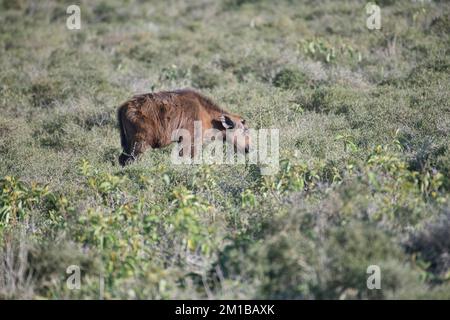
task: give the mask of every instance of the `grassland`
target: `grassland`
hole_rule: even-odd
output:
[[[366,1],[266,1],[262,0],[136,1],[80,1],[82,30],[66,29],[66,9],[73,1],[2,1],[0,7],[0,298],[98,299],[101,295],[107,299],[247,298],[336,299],[450,299],[450,17],[450,7],[447,1],[377,1],[381,8],[381,31],[366,28]],[[134,94],[183,87],[194,87],[230,110],[244,116],[252,128],[278,128],[280,132],[280,171],[272,176],[262,176],[258,165],[209,165],[175,166],[170,163],[170,148],[146,153],[141,161],[125,168],[118,167],[117,158],[121,151],[115,114],[117,106]],[[66,284],[66,268],[71,265],[81,266],[81,289],[71,291]],[[366,285],[368,265],[380,266],[382,290],[369,290]],[[104,279],[105,292],[99,293],[99,277]]]

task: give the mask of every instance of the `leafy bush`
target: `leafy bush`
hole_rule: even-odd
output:
[[[198,88],[202,88],[211,89],[217,86],[220,82],[220,78],[218,74],[214,70],[208,69],[203,69],[197,66],[195,66],[192,70],[192,82],[194,87]]]
[[[360,62],[362,59],[361,53],[356,50],[351,46],[344,43],[336,47],[322,39],[314,39],[310,40],[304,40],[298,45],[299,51],[303,51],[304,54],[316,60],[326,63],[332,63],[336,61],[336,59],[342,60],[343,58],[352,60]]]
[[[437,17],[431,22],[430,26],[430,30],[435,33],[445,35],[447,30],[450,28],[450,15],[448,14],[444,14],[438,17]]]
[[[306,81],[305,76],[304,74],[296,70],[287,69],[283,69],[275,75],[273,82],[273,84],[277,87],[279,87],[285,89],[297,89],[304,85]]]
[[[424,262],[423,266],[427,272],[427,276],[431,278],[432,281],[441,282],[449,281],[450,277],[450,261],[449,248],[450,246],[448,234],[450,221],[448,212],[431,222],[426,224],[423,228],[418,230],[411,235],[406,244],[407,251],[411,254],[417,255],[417,259]]]
[[[63,214],[67,209],[68,202],[66,198],[58,195],[49,191],[48,186],[41,186],[34,183],[29,185],[13,177],[8,176],[0,179],[0,230],[3,232],[6,227],[14,227],[22,222],[31,218],[32,213],[38,212],[45,215],[46,224],[51,223],[57,225],[62,223]],[[39,218],[44,220],[44,217]]]

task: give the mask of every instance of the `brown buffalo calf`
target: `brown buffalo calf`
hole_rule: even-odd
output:
[[[123,166],[136,159],[148,148],[159,148],[164,147],[172,143],[173,133],[182,129],[190,131],[190,137],[194,137],[194,121],[200,121],[203,132],[212,128],[222,131],[224,141],[226,137],[225,131],[230,128],[244,136],[243,139],[234,139],[233,142],[236,149],[242,152],[249,150],[250,139],[245,121],[239,116],[228,112],[219,107],[208,98],[192,90],[184,89],[185,90],[169,91],[139,95],[121,105],[118,110],[118,120],[120,129],[121,143],[123,151],[119,158],[119,163]]]

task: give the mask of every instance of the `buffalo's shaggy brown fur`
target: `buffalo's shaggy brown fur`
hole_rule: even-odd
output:
[[[193,138],[194,134],[194,121],[201,121],[203,131],[212,128],[224,131],[229,128],[235,128],[246,129],[245,122],[240,116],[225,111],[208,98],[190,89],[182,89],[184,90],[168,91],[138,95],[121,105],[118,109],[118,119],[120,131],[121,143],[123,151],[119,158],[119,162],[122,166],[134,160],[148,148],[159,148],[164,147],[172,143],[172,134],[175,130],[184,129],[188,130]]]

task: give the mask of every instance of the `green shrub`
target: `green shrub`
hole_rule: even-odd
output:
[[[67,96],[61,86],[61,83],[52,82],[47,80],[41,80],[33,83],[30,89],[30,99],[32,103],[35,107],[43,108],[47,108],[52,107],[54,103],[62,100],[66,98]]]
[[[431,22],[430,27],[429,27],[432,32],[442,35],[447,35],[447,33],[450,27],[450,15],[448,14],[444,14],[442,15],[437,17]]]
[[[298,44],[298,51],[302,51],[305,55],[311,57],[312,59],[320,61],[328,64],[337,62],[335,60],[342,60],[347,59],[347,60],[360,62],[362,59],[361,53],[353,48],[352,46],[345,43],[340,44],[339,46],[335,46],[329,43],[326,40],[319,38],[315,39],[309,40],[304,40]]]
[[[66,212],[68,203],[66,198],[50,192],[48,186],[42,186],[35,183],[30,185],[13,177],[8,176],[0,179],[0,231],[3,231],[6,227],[15,226],[26,220],[30,219],[33,213],[39,213],[43,215],[47,221],[44,223],[57,225],[62,224],[63,214]]]
[[[273,82],[274,86],[279,87],[285,89],[298,89],[302,87],[305,83],[306,82],[306,78],[304,74],[299,71],[295,70],[287,69],[283,69],[274,76]]]
[[[211,89],[215,87],[220,84],[220,76],[214,70],[201,68],[197,66],[194,66],[191,71],[192,77],[192,83],[194,87],[199,88]]]
[[[414,255],[416,259],[424,262],[423,266],[426,272],[426,276],[432,281],[439,283],[450,280],[450,258],[448,254],[450,246],[449,237],[448,237],[450,221],[448,210],[445,210],[443,214],[432,222],[427,224],[422,230],[418,230],[412,234],[406,243],[407,252]]]

